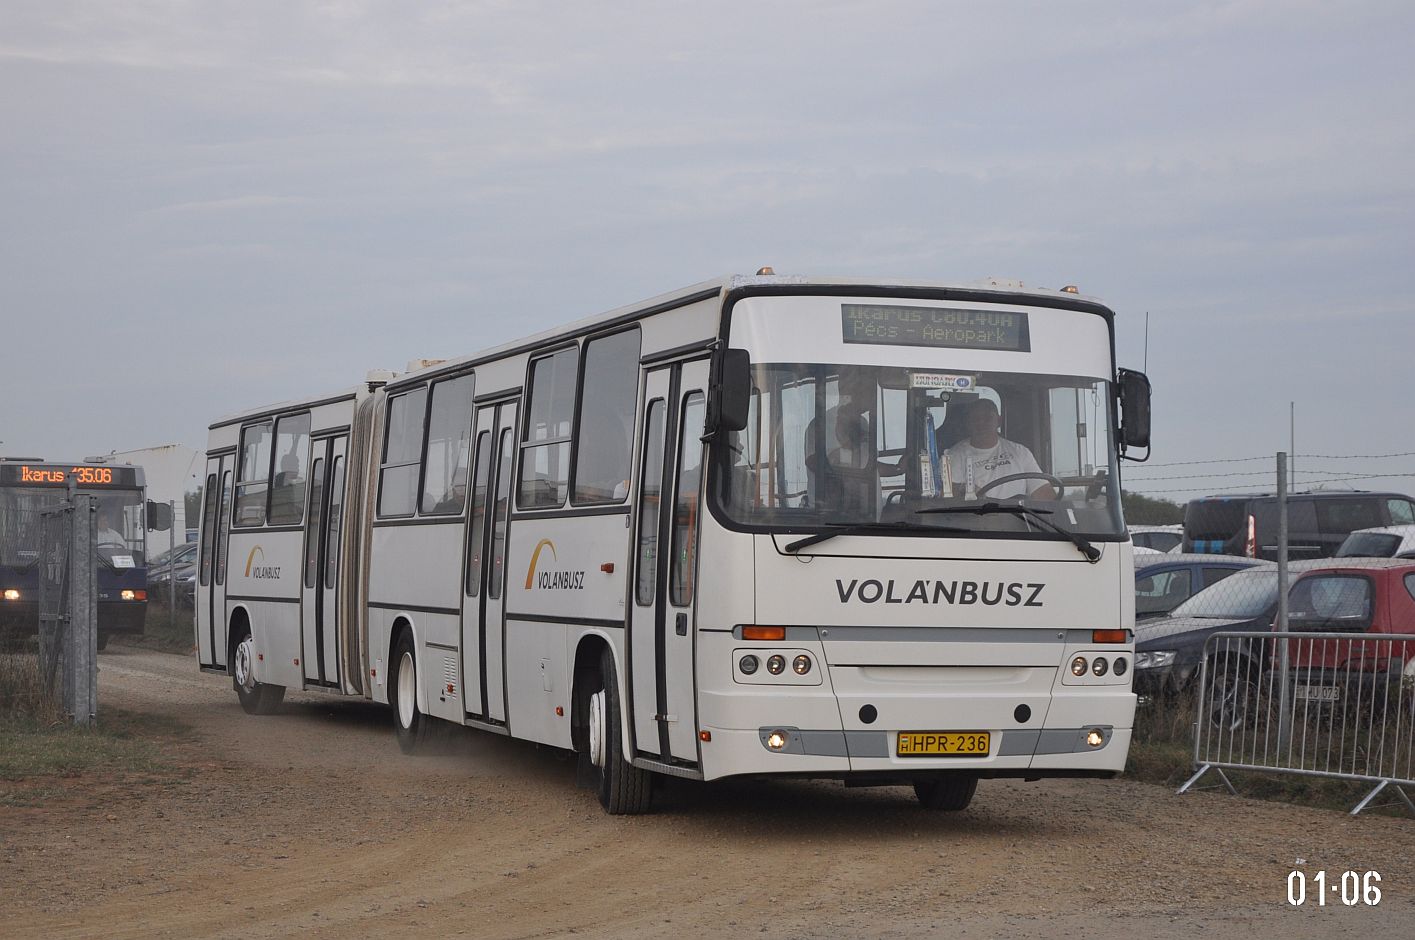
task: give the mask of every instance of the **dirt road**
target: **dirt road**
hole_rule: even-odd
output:
[[[190,739],[165,745],[189,776],[138,792],[89,779],[49,806],[0,810],[0,936],[233,937],[316,936],[622,937],[763,935],[800,937],[991,936],[1158,937],[1250,933],[1304,937],[1408,935],[1415,907],[1415,821],[1289,807],[1206,793],[1177,797],[1166,789],[1124,781],[983,782],[970,811],[929,815],[901,788],[846,790],[830,782],[668,784],[649,817],[607,818],[589,790],[575,788],[574,763],[531,745],[455,728],[433,756],[410,758],[398,752],[384,709],[339,699],[292,694],[275,717],[255,718],[242,714],[226,679],[198,674],[191,659],[115,646],[101,657],[100,696],[104,706],[176,715],[196,729]],[[1301,858],[1308,873],[1378,870],[1384,897],[1376,907],[1286,903],[1286,878]]]

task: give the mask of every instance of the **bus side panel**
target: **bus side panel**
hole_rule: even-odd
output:
[[[755,581],[755,540],[751,534],[731,532],[721,527],[708,512],[700,515],[695,624],[695,697],[698,728],[712,731],[713,740],[699,744],[702,771],[707,779],[735,772],[718,731],[736,727],[729,715],[735,710],[731,704],[739,691],[752,691],[738,686],[734,679],[734,650],[740,645],[733,640],[732,630],[738,625],[756,624]],[[835,701],[831,697],[826,703],[833,709]]]
[[[563,747],[570,747],[570,674],[574,652],[570,637],[580,633],[580,625],[571,629],[566,625],[590,619],[622,633],[625,614],[625,565],[630,531],[627,514],[613,514],[537,519],[529,515],[518,517],[511,527],[505,565],[506,667],[509,726],[515,736]],[[617,678],[622,688],[626,685],[622,665]],[[564,714],[554,714],[557,706]]]
[[[369,612],[394,615],[389,625],[397,618],[397,611],[387,607],[407,607],[410,621],[416,609],[419,681],[428,714],[462,723],[459,657],[462,547],[465,532],[459,517],[438,525],[385,525],[374,528],[369,567],[369,603],[379,605]],[[371,654],[387,653],[387,639],[371,648]]]
[[[508,617],[506,627],[508,726],[515,737],[568,749],[571,745],[571,695],[567,657],[570,630],[565,624],[525,621]],[[557,706],[564,714],[556,715]]]
[[[375,702],[386,704],[390,702],[388,682],[389,659],[392,627],[397,615],[394,611],[377,608],[367,608],[368,627],[369,689],[369,697]]]
[[[259,681],[296,689],[303,688],[300,608],[299,599],[302,570],[303,531],[233,530],[230,535],[226,582],[227,595],[248,611],[257,658],[253,674]]]

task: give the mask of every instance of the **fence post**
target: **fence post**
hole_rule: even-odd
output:
[[[1292,719],[1289,698],[1291,692],[1289,684],[1289,645],[1286,637],[1289,627],[1288,595],[1289,583],[1289,551],[1288,486],[1287,453],[1277,452],[1278,569],[1277,621],[1279,653],[1279,716],[1277,744],[1279,751],[1286,752],[1290,744]]]
[[[97,705],[96,675],[97,611],[96,561],[94,547],[95,498],[91,494],[77,493],[70,496],[73,507],[72,541],[70,548],[70,614],[65,654],[64,703],[75,724],[90,725],[96,719]]]

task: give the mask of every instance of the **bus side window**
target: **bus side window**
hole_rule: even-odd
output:
[[[516,497],[517,507],[522,509],[559,508],[565,504],[568,489],[572,425],[576,392],[578,348],[573,346],[531,362],[530,378],[519,482]]]
[[[275,449],[277,471],[272,482],[268,518],[271,525],[295,525],[303,522],[309,453],[310,413],[282,417],[276,422]]]
[[[584,373],[576,432],[572,502],[576,504],[603,503],[622,503],[627,497],[632,457],[633,419],[639,375],[640,331],[635,328],[587,341],[584,356]]]
[[[241,433],[239,468],[236,484],[235,515],[236,527],[259,526],[265,524],[266,500],[270,477],[271,457],[271,437],[272,421],[266,420],[259,423],[246,426]]]
[[[635,555],[636,575],[636,603],[640,606],[651,606],[654,601],[658,566],[657,546],[662,504],[665,401],[659,397],[649,403],[647,412],[642,474],[640,481],[640,521]]]
[[[216,546],[215,580],[218,585],[224,584],[227,564],[227,551],[231,519],[232,483],[232,472],[228,469],[223,475],[217,524]]]
[[[414,515],[427,400],[427,388],[423,387],[390,397],[388,404],[388,421],[380,474],[378,505],[378,517]]]
[[[465,506],[474,387],[473,375],[464,375],[454,379],[435,383],[433,387],[427,439],[423,460],[423,492],[421,498],[421,514],[460,514]]]
[[[684,400],[679,448],[679,462],[671,544],[673,553],[670,574],[670,600],[674,606],[686,606],[692,603],[694,591],[695,553],[696,545],[698,494],[701,471],[702,445],[699,440],[703,433],[705,414],[705,399],[701,392],[694,392]]]
[[[199,568],[200,584],[206,587],[210,582],[214,541],[216,534],[216,513],[219,496],[216,485],[218,476],[214,473],[209,473],[206,478],[202,523],[202,533]]]

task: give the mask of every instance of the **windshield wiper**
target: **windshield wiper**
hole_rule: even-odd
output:
[[[787,553],[794,554],[805,548],[828,540],[841,535],[855,534],[875,530],[885,530],[890,531],[905,530],[954,534],[967,533],[967,529],[955,527],[946,527],[926,526],[904,520],[894,522],[838,523],[830,523],[832,530],[814,534],[786,544],[781,548]]]
[[[1089,541],[1079,534],[1068,531],[1045,518],[1045,514],[1050,514],[1052,510],[1039,510],[1019,504],[1005,504],[994,502],[958,507],[939,507],[916,510],[920,514],[963,513],[978,515],[1007,514],[1023,517],[1067,539],[1079,549],[1089,562],[1096,563],[1101,556],[1101,552]]]

